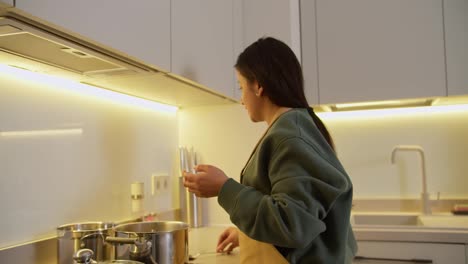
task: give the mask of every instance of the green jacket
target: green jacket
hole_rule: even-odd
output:
[[[248,236],[256,240],[273,244],[290,263],[350,263],[357,249],[356,242],[350,224],[350,214],[352,203],[352,184],[350,179],[331,148],[320,133],[306,109],[296,108],[284,113],[274,121],[256,147],[241,174],[241,184],[230,178],[223,186],[218,197],[218,202],[230,216],[231,221]]]

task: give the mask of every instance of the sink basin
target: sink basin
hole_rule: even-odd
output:
[[[403,226],[418,226],[422,225],[418,215],[404,214],[369,214],[353,214],[351,222],[355,225],[382,225]]]
[[[421,227],[444,228],[468,228],[468,216],[456,216],[447,214],[445,215],[424,215],[404,213],[353,213],[352,215],[351,222],[353,226],[359,226],[363,225],[368,226],[393,226],[410,227],[414,226]]]
[[[441,215],[432,215],[428,216],[422,215],[418,217],[420,218],[419,219],[424,226],[433,227],[456,228],[468,228],[468,216],[463,216]]]

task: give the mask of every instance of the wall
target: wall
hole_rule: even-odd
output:
[[[194,108],[189,110],[182,110],[179,114],[179,140],[181,145],[189,146],[193,146],[200,156],[200,163],[211,164],[220,168],[229,176],[239,181],[240,172],[251,153],[257,141],[261,136],[266,126],[264,123],[252,123],[240,105],[229,105],[225,106],[214,106]],[[218,204],[216,198],[203,198],[203,220],[205,224],[214,225],[221,225],[229,223],[229,217],[225,212]]]
[[[217,165],[231,177],[239,180],[239,174],[255,144],[266,128],[265,123],[252,123],[241,105],[202,107],[179,111],[177,115],[149,112],[75,94],[27,80],[12,79],[0,73],[0,209],[3,213],[2,218],[0,248],[55,235],[55,228],[61,224],[88,220],[117,221],[132,218],[129,195],[131,181],[144,181],[146,190],[145,206],[148,211],[163,211],[177,206],[177,194],[154,197],[149,195],[151,173],[178,175],[177,145],[193,146],[199,153],[201,162]],[[417,197],[420,190],[420,175],[418,157],[413,153],[399,153],[396,165],[390,165],[390,153],[395,144],[419,144],[425,148],[429,191],[433,194],[440,192],[442,197],[468,197],[467,163],[463,152],[468,146],[468,111],[466,106],[463,110],[446,110],[431,112],[415,112],[404,110],[349,116],[342,114],[322,115],[336,142],[338,154],[354,183],[356,198]],[[203,200],[205,223],[215,225],[229,224],[229,217],[217,204],[216,198]],[[36,134],[22,135],[7,133],[14,131],[36,131]],[[44,130],[54,130],[43,134]],[[171,188],[177,190],[175,183]]]
[[[0,249],[27,241],[55,236],[57,226],[67,223],[83,221],[117,221],[129,219],[138,216],[131,211],[130,184],[135,181],[145,182],[145,204],[147,211],[162,211],[174,206],[170,193],[159,197],[152,197],[149,192],[150,174],[155,173],[172,175],[178,142],[177,133],[178,128],[177,114],[159,113],[126,106],[56,88],[52,85],[38,85],[36,81],[12,78],[5,74],[0,73],[0,210],[2,214],[0,229]],[[21,136],[17,131],[29,131]]]
[[[414,153],[398,153],[395,166],[390,163],[391,152],[394,146],[400,144],[420,144],[425,150],[428,185],[428,190],[433,196],[440,191],[440,198],[468,197],[468,176],[468,165],[464,152],[468,147],[468,105],[461,108],[450,107],[407,109],[321,114],[323,120],[328,127],[335,141],[339,157],[353,181],[355,190],[354,195],[356,199],[379,198],[418,198],[421,190],[421,174],[418,155]],[[262,123],[252,124],[246,112],[239,104],[232,106],[206,107],[182,111],[180,115],[180,144],[191,144],[200,152],[204,162],[215,165],[223,169],[229,176],[239,180],[239,174],[251,151],[267,126]],[[217,203],[216,198],[205,199],[205,217],[208,223],[214,225],[230,223],[228,216]]]
[[[332,133],[336,143],[338,155],[353,180],[356,198],[418,198],[421,191],[421,177],[420,158],[416,152],[397,152],[395,165],[391,165],[391,153],[395,145],[419,145],[423,147],[425,152],[428,191],[434,199],[439,191],[441,198],[468,198],[468,176],[468,165],[464,153],[468,146],[468,105],[460,106],[446,106],[416,109],[403,109],[372,111],[368,111],[360,113],[334,113],[330,115],[322,114],[323,119]]]

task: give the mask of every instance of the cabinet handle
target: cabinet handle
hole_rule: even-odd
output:
[[[355,256],[354,260],[369,260],[388,261],[395,261],[413,263],[433,263],[433,261],[432,260],[424,259],[406,259],[388,258],[383,258],[369,257],[359,256]]]

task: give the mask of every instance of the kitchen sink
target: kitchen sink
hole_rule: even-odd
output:
[[[405,213],[353,213],[351,219],[352,226],[384,226],[419,227],[442,228],[457,228],[468,229],[468,216],[457,216],[449,214],[431,215],[424,215]]]
[[[468,228],[468,216],[448,215],[421,215],[419,219],[424,226],[431,227],[454,228]]]
[[[373,214],[367,213],[363,213],[361,214],[353,214],[352,217],[351,223],[355,225],[376,225],[383,226],[381,225],[390,226],[418,226],[423,225],[419,218],[419,215],[411,214],[389,214],[371,213]]]

